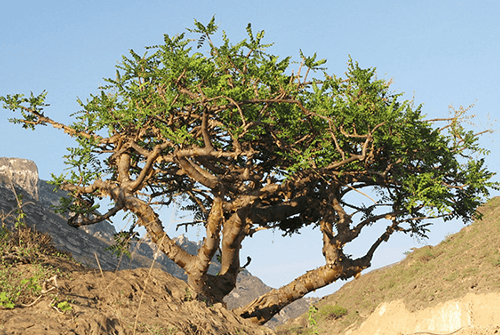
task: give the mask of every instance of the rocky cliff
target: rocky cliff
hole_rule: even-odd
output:
[[[0,157],[0,183],[7,185],[16,185],[23,189],[38,201],[38,169],[36,165],[33,161],[25,159]]]
[[[76,229],[67,225],[67,218],[53,212],[52,206],[57,205],[61,197],[67,195],[61,191],[54,191],[54,187],[46,182],[38,179],[38,170],[35,163],[26,159],[12,158],[0,158],[0,215],[1,223],[11,226],[15,223],[15,210],[17,206],[16,194],[23,194],[23,211],[27,214],[26,219],[27,224],[39,230],[50,234],[57,248],[71,253],[76,260],[89,267],[98,268],[105,270],[130,269],[153,266],[167,272],[180,279],[187,280],[185,272],[163,254],[158,254],[155,259],[156,247],[146,236],[138,241],[133,242],[130,249],[132,258],[124,257],[118,258],[107,249],[113,244],[113,235],[117,233],[114,227],[108,220],[97,224]],[[227,307],[231,309],[240,306],[273,289],[244,269],[239,275],[236,288],[226,298]],[[273,327],[306,312],[310,304],[318,299],[307,298],[298,300],[286,308],[266,325]],[[180,235],[176,240],[179,245],[192,254],[196,253],[200,245]],[[215,274],[220,270],[220,265],[215,258],[208,273]]]

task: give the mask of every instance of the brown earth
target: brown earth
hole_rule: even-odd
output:
[[[42,283],[43,291],[31,297],[32,301],[20,300],[13,309],[0,307],[0,334],[121,334],[274,334],[270,329],[253,325],[235,315],[220,304],[210,305],[197,299],[184,281],[178,279],[159,269],[138,269],[101,272],[97,269],[88,269],[63,257],[47,256],[31,257],[31,262],[19,258],[19,262],[11,262],[9,269],[12,273],[23,273],[29,275],[34,273],[33,267],[38,264],[46,268],[57,269],[57,274]],[[5,265],[5,252],[2,256],[2,264]]]
[[[84,252],[95,255],[96,268],[90,268],[75,260],[67,249],[63,251],[55,247],[61,242],[55,242],[49,234],[19,223],[27,218],[36,219],[37,227],[60,221],[53,213],[38,205],[38,201],[25,195],[22,208],[27,217],[22,217],[16,207],[17,202],[10,189],[0,187],[0,286],[0,334],[157,334],[275,334],[271,329],[253,324],[237,316],[220,303],[213,305],[199,299],[190,289],[186,282],[156,267],[154,260],[149,267],[115,270],[107,270],[116,260],[107,261],[107,254],[92,248],[102,249],[98,239],[76,230],[66,232],[67,225],[60,225],[59,234],[52,234],[74,240],[71,250],[80,255]]]

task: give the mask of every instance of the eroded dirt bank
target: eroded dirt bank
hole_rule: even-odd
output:
[[[470,293],[463,297],[442,303],[436,306],[413,312],[408,311],[404,303],[400,300],[380,304],[367,320],[356,330],[346,330],[345,334],[354,335],[425,334],[455,334],[459,335],[480,334],[500,334],[500,293],[478,294]]]

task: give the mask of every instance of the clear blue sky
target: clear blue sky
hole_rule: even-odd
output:
[[[475,105],[472,111],[477,117],[478,131],[486,128],[499,129],[498,122],[491,125],[499,113],[500,71],[500,2],[491,0],[455,1],[378,1],[374,0],[352,1],[230,1],[204,0],[118,1],[96,0],[27,1],[20,0],[3,2],[0,23],[0,94],[49,91],[46,114],[61,122],[71,121],[70,114],[78,110],[77,97],[84,99],[96,92],[104,77],[113,77],[117,63],[130,48],[141,54],[144,47],[161,43],[164,34],[176,35],[193,26],[193,19],[207,23],[213,15],[232,41],[244,39],[246,23],[252,23],[254,30],[266,30],[266,41],[276,43],[270,51],[283,57],[290,55],[297,61],[300,48],[306,54],[317,52],[320,58],[326,58],[329,72],[341,75],[345,70],[349,55],[363,67],[376,67],[379,78],[394,79],[393,90],[405,93],[405,97],[424,104],[424,110],[431,118],[448,116],[448,106]],[[249,255],[254,259],[248,269],[273,287],[281,286],[307,270],[323,265],[320,236],[317,231],[310,231],[291,239],[267,231],[245,242],[242,257]],[[64,168],[62,157],[73,142],[60,131],[45,127],[32,132],[8,123],[7,118],[15,116],[9,111],[0,109],[0,156],[31,159],[38,165],[40,177],[47,180],[52,172],[60,174]],[[405,236],[391,239],[375,256],[374,268],[403,259],[403,253],[417,242]],[[497,132],[483,137],[482,145],[492,150],[487,162],[491,170],[496,171],[500,163],[499,152],[500,136]],[[446,235],[462,228],[460,223],[435,225],[429,243],[436,244]],[[361,240],[350,253],[362,252],[368,243]],[[328,294],[340,286],[336,284],[312,295]],[[172,216],[168,215],[162,220],[167,227]],[[195,230],[190,236],[195,237],[203,232]]]

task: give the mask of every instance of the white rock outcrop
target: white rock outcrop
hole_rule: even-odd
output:
[[[11,183],[20,187],[30,194],[34,199],[38,200],[38,169],[34,161],[25,159],[0,157],[0,183],[3,183],[7,185]]]

